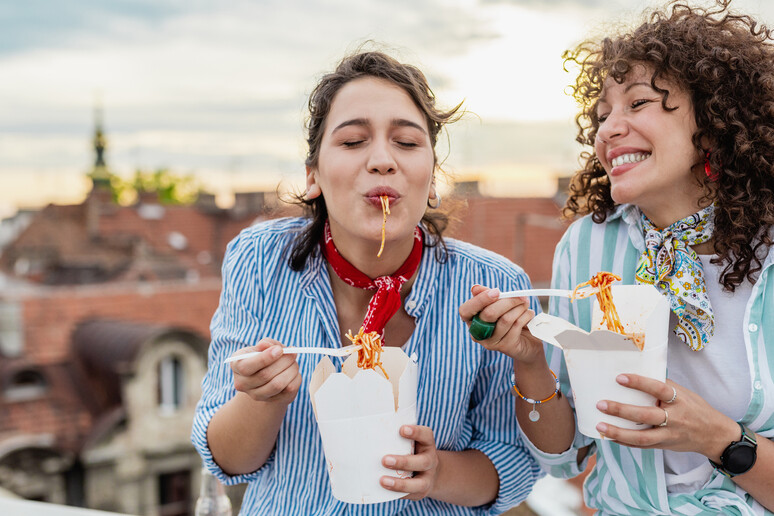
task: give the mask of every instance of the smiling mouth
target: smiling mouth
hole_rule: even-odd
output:
[[[636,163],[644,160],[648,158],[651,154],[646,152],[639,152],[635,153],[629,153],[618,156],[611,160],[611,167],[617,167],[621,165],[632,163]]]

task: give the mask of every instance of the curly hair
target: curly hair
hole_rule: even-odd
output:
[[[445,125],[459,119],[461,103],[446,111],[436,108],[436,99],[423,73],[416,67],[402,63],[384,53],[376,51],[363,51],[344,57],[334,71],[323,76],[310,95],[308,102],[309,115],[306,124],[308,150],[305,164],[310,167],[317,166],[326,121],[336,95],[343,86],[356,79],[364,77],[373,77],[386,80],[401,88],[407,93],[424,116],[427,123],[428,133],[433,150],[434,166],[439,169],[435,146],[439,134]],[[294,270],[302,270],[308,256],[314,252],[322,236],[325,222],[328,216],[324,198],[307,199],[296,195],[296,202],[304,206],[311,223],[295,238],[289,261]],[[442,210],[425,211],[422,221],[432,238],[424,243],[428,248],[440,245],[441,253],[436,255],[439,259],[446,247],[442,235],[449,222],[449,215]]]
[[[704,155],[709,149],[711,169],[718,172],[717,180],[696,177],[704,192],[704,199],[715,202],[714,263],[725,264],[720,283],[731,292],[746,279],[753,281],[762,268],[762,260],[772,244],[772,226],[774,222],[774,49],[772,31],[749,16],[728,11],[731,0],[717,0],[712,8],[695,8],[679,1],[670,2],[663,9],[652,12],[646,21],[632,31],[597,42],[586,41],[563,55],[566,69],[568,64],[581,68],[571,91],[581,109],[575,120],[578,128],[577,141],[592,148],[581,153],[579,169],[572,179],[568,198],[562,213],[568,218],[590,213],[594,222],[602,223],[617,206],[611,196],[609,180],[593,149],[599,125],[596,108],[605,81],[609,77],[621,84],[635,65],[643,64],[652,71],[651,86],[662,95],[662,107],[666,110],[669,91],[655,87],[657,79],[664,79],[689,93],[693,105],[697,129],[692,138],[693,146]]]

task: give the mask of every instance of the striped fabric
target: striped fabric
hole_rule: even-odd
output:
[[[230,368],[221,362],[242,346],[255,344],[263,337],[271,337],[289,346],[319,345],[339,348],[339,329],[328,276],[323,259],[314,255],[302,272],[291,271],[283,252],[294,234],[307,222],[303,219],[279,219],[248,228],[229,244],[223,268],[224,285],[219,306],[211,325],[212,340],[209,351],[209,366],[193,425],[192,440],[208,468],[227,484],[249,482],[240,513],[246,515],[429,515],[499,514],[523,500],[542,473],[520,439],[509,384],[511,361],[501,354],[487,351],[470,339],[457,307],[470,297],[470,287],[476,283],[507,289],[529,288],[529,280],[522,270],[500,256],[449,238],[449,259],[439,264],[433,248],[424,251],[417,279],[405,304],[406,311],[416,320],[416,329],[403,349],[409,354],[417,353],[419,370],[418,413],[419,424],[432,427],[439,450],[479,449],[491,459],[501,477],[498,497],[491,506],[471,508],[454,506],[431,499],[416,501],[401,500],[371,505],[349,505],[331,497],[322,448],[306,385],[320,356],[298,355],[299,370],[305,380],[295,401],[290,405],[279,433],[276,447],[267,463],[255,473],[230,477],[224,474],[213,461],[206,440],[206,429],[214,412],[235,394]],[[540,310],[534,299],[532,309]]]
[[[577,433],[571,449],[561,454],[548,454],[541,452],[525,439],[526,443],[546,471],[554,476],[569,478],[585,470],[586,460],[579,466],[577,462],[577,449],[591,445],[591,453],[596,452],[596,465],[584,484],[584,495],[587,505],[599,509],[598,515],[707,515],[711,514],[764,515],[771,514],[728,478],[716,471],[706,485],[696,493],[667,495],[662,450],[641,450],[618,445],[606,440],[595,440]],[[554,259],[553,288],[570,289],[599,271],[609,271],[622,276],[624,284],[633,284],[637,260],[644,247],[644,241],[639,225],[639,210],[632,205],[621,206],[604,224],[594,224],[588,216],[577,221],[569,228],[557,247]],[[774,251],[770,251],[759,279],[754,286],[743,323],[744,344],[750,364],[752,398],[742,422],[761,435],[770,439],[774,436],[774,382],[771,375],[774,368],[774,279]],[[589,331],[591,323],[590,303],[573,303],[561,298],[552,298],[550,312]],[[552,346],[546,346],[546,353],[551,366],[560,376],[562,390],[571,401],[568,377],[561,351]]]

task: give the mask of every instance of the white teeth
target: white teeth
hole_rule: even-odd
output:
[[[625,154],[618,156],[611,161],[611,165],[614,167],[629,163],[635,163],[643,160],[649,157],[651,153],[641,152],[636,153],[631,153]]]

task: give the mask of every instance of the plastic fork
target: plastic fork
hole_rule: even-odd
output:
[[[595,287],[584,287],[576,291],[563,289],[529,289],[501,292],[498,299],[533,296],[555,296],[579,299],[587,298],[599,292],[599,288]],[[477,340],[487,340],[493,333],[496,326],[496,322],[489,322],[481,320],[477,314],[473,316],[469,330],[470,334]]]
[[[501,292],[498,299],[512,298],[517,297],[540,296],[575,297],[577,299],[581,299],[589,297],[599,292],[599,288],[593,287],[585,287],[577,290],[573,296],[573,290],[559,289],[529,289]]]
[[[340,348],[310,347],[297,347],[291,346],[282,348],[283,354],[321,354],[340,357],[345,357],[361,349],[362,345],[351,345]],[[255,351],[247,353],[232,356],[224,360],[224,364],[241,360],[261,354],[264,351]]]

